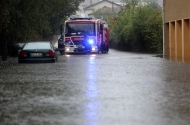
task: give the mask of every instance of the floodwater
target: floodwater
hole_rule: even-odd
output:
[[[113,50],[111,48],[109,54],[103,54],[59,55],[59,61],[56,63],[22,64],[17,64],[17,58],[8,58],[8,61],[4,62],[0,62],[0,125],[189,125],[190,123],[190,64],[173,61],[168,60],[164,58],[154,57],[157,55],[151,54],[143,54],[124,52]]]

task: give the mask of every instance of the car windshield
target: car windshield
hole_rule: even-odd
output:
[[[95,35],[95,24],[94,23],[90,23],[86,24],[87,23],[83,24],[85,23],[75,24],[73,23],[69,24],[71,23],[66,23],[66,36],[71,35],[71,36],[74,35],[82,35],[86,34],[91,35]]]
[[[49,42],[33,42],[29,43],[26,43],[23,49],[23,50],[34,49],[51,49],[51,46]]]

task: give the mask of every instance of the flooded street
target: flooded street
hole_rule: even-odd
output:
[[[117,51],[111,49],[109,54],[68,55],[59,55],[59,61],[55,63],[23,64],[18,64],[17,58],[8,57],[8,61],[4,62],[0,61],[0,125],[189,125],[190,123],[190,64],[178,62],[170,61],[166,59],[157,57],[153,54],[141,54]]]

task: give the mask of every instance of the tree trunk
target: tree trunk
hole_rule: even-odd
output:
[[[2,47],[2,61],[7,61],[7,40],[6,31],[6,27],[4,23],[3,22],[2,31],[2,36],[1,34],[2,39],[1,43]]]

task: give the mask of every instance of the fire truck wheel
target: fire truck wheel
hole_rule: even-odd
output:
[[[109,47],[107,45],[106,47],[106,53],[110,52],[109,51]]]
[[[101,48],[100,49],[102,53],[105,53],[106,49],[105,50],[105,45],[103,44],[101,44]]]
[[[108,45],[104,45],[104,53],[108,53],[109,50]]]

